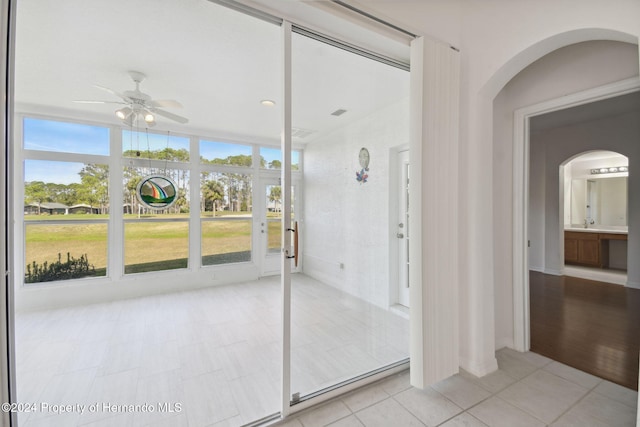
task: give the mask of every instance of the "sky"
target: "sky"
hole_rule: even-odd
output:
[[[23,127],[24,149],[35,150],[100,155],[108,156],[110,152],[110,128],[103,127],[29,118],[25,118]],[[84,163],[35,160],[25,160],[25,182],[36,181],[50,182],[62,184],[80,183],[79,171],[84,167]],[[124,129],[122,147],[123,151],[133,150],[146,151],[162,150],[168,146],[174,149],[189,149],[189,138],[172,135],[129,131]],[[252,155],[252,146],[201,140],[200,147],[201,154],[205,159],[224,158],[234,155]],[[274,160],[281,160],[281,152],[280,148],[260,147],[260,154],[268,164]],[[299,151],[292,151],[292,164],[299,164]]]
[[[26,149],[87,154],[105,155],[109,155],[109,129],[95,126],[36,119],[29,118],[25,118],[23,128],[24,148]]]

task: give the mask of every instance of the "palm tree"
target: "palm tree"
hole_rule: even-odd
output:
[[[206,180],[202,188],[202,195],[204,202],[204,210],[206,211],[207,200],[211,202],[211,208],[214,216],[215,216],[216,206],[216,201],[224,199],[224,189],[221,183],[215,180]]]
[[[281,201],[282,195],[281,186],[277,186],[275,185],[270,187],[269,201],[273,202],[275,211],[278,211],[278,205]]]

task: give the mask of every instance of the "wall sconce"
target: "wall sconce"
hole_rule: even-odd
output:
[[[617,173],[621,173],[628,172],[628,167],[626,166],[620,166],[616,167],[611,167],[595,168],[590,170],[590,173],[594,175],[599,174]]]

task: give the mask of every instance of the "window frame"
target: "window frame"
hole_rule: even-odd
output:
[[[18,255],[14,259],[14,271],[21,287],[32,289],[41,286],[47,287],[99,283],[113,284],[123,279],[144,277],[150,280],[165,274],[168,270],[125,274],[125,224],[141,220],[125,218],[123,209],[111,209],[112,205],[124,204],[124,168],[128,166],[179,169],[189,171],[189,216],[184,218],[164,219],[149,219],[157,222],[175,221],[188,223],[189,247],[187,267],[170,271],[193,271],[209,269],[240,269],[247,265],[258,265],[257,251],[260,243],[256,230],[254,205],[251,217],[237,219],[251,221],[251,260],[232,263],[202,265],[202,221],[215,221],[219,218],[202,218],[200,211],[201,192],[200,177],[203,172],[245,174],[251,177],[251,197],[253,202],[262,179],[281,177],[281,170],[262,168],[259,161],[261,147],[280,148],[276,141],[249,141],[208,134],[193,134],[171,131],[170,136],[189,139],[189,162],[183,162],[154,159],[125,157],[123,151],[127,143],[124,139],[124,131],[130,129],[122,125],[50,114],[44,114],[22,111],[15,113],[15,167],[13,175],[17,184],[14,190],[14,217],[16,221],[14,227],[14,246]],[[39,220],[24,220],[24,166],[26,160],[34,160],[104,164],[109,166],[109,218],[100,219],[63,220],[67,224],[107,223],[107,263],[105,276],[35,283],[25,283],[24,278],[26,267],[26,224],[35,223]],[[101,127],[109,130],[109,155],[74,153],[28,149],[24,149],[24,124],[25,118]],[[220,165],[200,162],[200,141],[218,142],[251,147],[252,166]],[[297,145],[291,148],[299,153],[299,169],[291,172],[295,181],[302,182],[304,145]],[[162,130],[149,129],[149,133],[164,135]]]

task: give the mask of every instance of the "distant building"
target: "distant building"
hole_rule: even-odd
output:
[[[100,212],[100,208],[85,204],[75,204],[77,205],[70,206],[68,209],[68,213],[75,214],[79,213],[84,214],[99,214]]]
[[[59,203],[52,202],[50,203],[34,204],[30,204],[25,206],[24,211],[25,215],[41,214],[56,215],[65,215],[69,214],[69,206]]]
[[[100,208],[85,204],[77,204],[72,206],[68,206],[60,203],[50,202],[51,203],[33,204],[24,205],[24,215],[35,215],[39,214],[54,215],[83,214],[98,214],[101,212]]]

